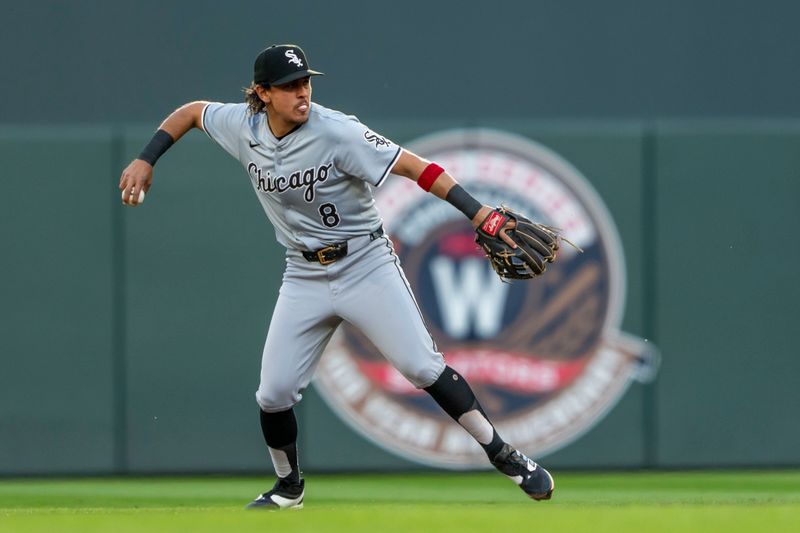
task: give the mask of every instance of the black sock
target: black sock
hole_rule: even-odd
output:
[[[482,446],[490,460],[494,459],[505,443],[500,437],[486,415],[466,380],[448,365],[438,379],[431,386],[424,388],[442,408],[447,414],[465,428],[478,442]],[[487,438],[486,432],[470,425],[464,414],[483,425],[488,424],[491,428],[491,437]]]
[[[298,431],[293,408],[284,411],[268,413],[260,410],[260,420],[262,433],[269,450],[276,473],[281,478],[286,479],[291,482],[299,482],[300,478],[296,444]]]

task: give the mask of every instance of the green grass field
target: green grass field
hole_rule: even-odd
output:
[[[553,501],[531,502],[508,480],[494,473],[469,474],[308,476],[305,508],[298,511],[274,512],[244,511],[242,506],[272,483],[255,478],[198,477],[186,478],[136,478],[41,480],[0,480],[0,532],[157,532],[161,531],[214,532],[312,531],[357,532],[475,531],[610,532],[765,532],[800,531],[800,472],[760,472],[621,473],[559,474]]]

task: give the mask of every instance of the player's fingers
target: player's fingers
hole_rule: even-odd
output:
[[[122,201],[127,205],[137,205],[139,203],[139,195],[142,191],[146,193],[149,189],[152,181],[152,167],[143,161],[138,160],[134,160],[123,171],[120,179],[119,188],[122,192]]]
[[[131,197],[130,193],[135,184],[135,179],[131,175],[127,167],[122,173],[120,180],[119,187],[121,194],[121,200],[124,205],[130,205],[129,200]]]
[[[512,218],[510,218],[503,227],[498,233],[500,237],[503,241],[514,249],[518,248],[513,239],[506,233],[512,230],[517,226],[516,221]]]
[[[140,187],[138,187],[133,183],[129,183],[131,184],[126,184],[121,193],[121,199],[124,205],[133,206],[138,205],[138,200]]]
[[[501,239],[508,245],[513,249],[517,249],[517,245],[514,241],[506,232],[506,228],[502,228],[498,233]]]
[[[137,206],[139,203],[139,194],[141,190],[141,185],[135,183],[130,189],[130,193],[128,199],[129,205],[133,206]]]

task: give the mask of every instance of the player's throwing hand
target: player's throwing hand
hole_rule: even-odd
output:
[[[142,193],[148,192],[152,182],[153,170],[153,166],[149,163],[140,159],[135,159],[123,171],[120,179],[119,188],[122,192],[121,196],[123,204],[131,206],[137,206],[143,198]]]

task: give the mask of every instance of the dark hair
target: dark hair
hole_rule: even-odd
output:
[[[249,86],[243,89],[245,96],[245,103],[247,103],[250,113],[254,115],[262,112],[266,112],[266,105],[259,97],[256,90],[257,85],[254,81]],[[262,87],[267,88],[270,86],[262,85]]]

